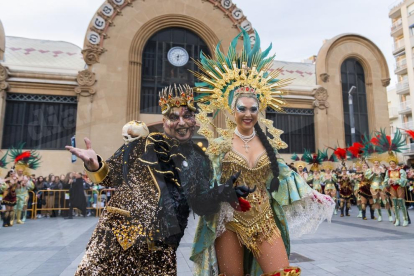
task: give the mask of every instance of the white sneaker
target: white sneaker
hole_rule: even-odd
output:
[[[87,213],[87,217],[91,216],[91,213]]]
[[[358,218],[362,218],[362,211],[359,211],[359,213],[357,217]]]
[[[337,215],[337,209],[334,209],[334,215]]]
[[[381,222],[382,220],[382,216],[378,216],[378,222]]]
[[[389,222],[393,222],[394,220],[392,216],[389,216]]]
[[[41,219],[42,217],[41,213],[40,215],[39,213],[37,216],[37,219]]]
[[[408,220],[403,220],[403,225],[401,226],[405,227],[408,226]]]
[[[411,206],[407,209],[411,210],[414,209],[414,206]]]
[[[400,226],[400,222],[397,218],[396,221],[394,225],[396,226]]]

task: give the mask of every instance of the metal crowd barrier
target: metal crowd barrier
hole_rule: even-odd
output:
[[[34,204],[34,210],[31,217],[36,219],[36,214],[39,212],[49,214],[49,213],[53,214],[53,211],[61,211],[65,210],[69,211],[69,190],[38,190],[36,194],[36,204]],[[87,201],[87,205],[91,205],[85,209],[90,210],[95,210],[95,216],[98,217],[99,215],[100,198],[98,195],[96,206],[94,208],[93,203],[88,204],[88,201],[93,200],[93,191],[95,191],[91,189],[89,190],[85,190],[86,194],[85,197]],[[39,209],[37,203],[40,199],[42,201]]]

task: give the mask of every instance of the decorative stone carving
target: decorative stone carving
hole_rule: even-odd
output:
[[[80,85],[75,88],[75,92],[77,95],[79,100],[80,95],[81,96],[86,97],[93,96],[96,92],[96,90],[92,87],[96,82],[96,78],[94,73],[86,69],[78,72],[77,79],[77,83]],[[91,102],[93,98],[94,97],[91,97]]]
[[[84,60],[88,65],[92,65],[99,62],[99,58],[101,54],[105,52],[105,49],[101,47],[97,46],[88,46],[86,49],[82,50],[82,55],[83,53]]]
[[[381,80],[383,88],[384,87],[385,87],[389,86],[391,78],[390,80],[390,78],[386,78]]]
[[[79,71],[77,77],[77,81],[80,86],[91,86],[95,84],[96,80],[95,73],[92,72],[86,69],[87,70]]]
[[[321,86],[317,88],[316,88],[312,91],[312,95],[316,98],[315,99],[313,103],[313,106],[321,110],[325,110],[329,107],[329,103],[327,102],[328,94],[327,90],[323,87]]]
[[[102,47],[104,43],[103,39],[109,39],[108,32],[109,27],[115,27],[114,21],[117,16],[122,16],[122,10],[127,7],[133,7],[132,3],[137,0],[108,0],[95,14],[89,26],[86,38],[87,43],[82,52],[86,64],[91,65],[99,63],[99,58],[106,50]],[[223,16],[228,18],[233,23],[232,28],[240,29],[244,28],[250,35],[254,35],[254,29],[243,13],[232,1],[226,0],[227,1],[219,0],[201,0],[203,3],[208,2],[212,4],[214,9],[218,9],[223,12]],[[255,43],[255,40],[251,38],[251,43]]]
[[[322,73],[321,75],[320,73],[320,77],[322,81],[326,83],[327,82],[329,82],[330,75],[326,73]]]
[[[4,99],[5,94],[4,92],[8,89],[9,85],[6,81],[8,77],[7,68],[3,66],[0,63],[0,94]]]

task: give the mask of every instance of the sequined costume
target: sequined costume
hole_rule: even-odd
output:
[[[395,215],[395,221],[396,219],[395,225],[399,227],[400,221],[400,217],[399,213],[401,209],[403,217],[403,226],[408,226],[409,222],[407,208],[405,202],[405,188],[407,184],[407,176],[405,171],[401,168],[397,167],[393,170],[390,166],[386,172],[384,182],[384,186],[390,187],[391,196],[393,203]]]
[[[180,144],[175,140],[168,138],[165,134],[153,133],[145,138],[141,138],[123,146],[111,157],[105,162],[101,162],[101,167],[99,171],[94,173],[88,172],[90,178],[101,185],[117,189],[101,215],[97,226],[88,244],[86,252],[75,275],[176,275],[176,250],[186,228],[190,207],[198,214],[203,215],[211,214],[217,211],[219,206],[209,192],[209,172],[210,168],[208,159],[201,150],[191,142]],[[201,195],[195,198],[195,194]],[[107,172],[101,173],[102,169]]]
[[[351,181],[353,186],[354,194],[359,212],[358,216],[356,217],[361,218],[362,216],[361,197],[359,193],[360,184],[364,176],[364,172],[360,171],[356,171],[352,176]]]
[[[336,190],[337,177],[335,173],[331,172],[330,173],[326,173],[323,175],[323,179],[322,179],[325,186],[324,187],[324,194],[330,196],[337,206],[337,188]],[[335,207],[334,212],[335,216],[337,213],[337,207]]]
[[[314,172],[314,173],[309,175],[307,180],[310,184],[312,188],[320,193],[322,193],[322,187],[323,179],[323,175],[322,175],[318,172],[319,173]]]
[[[382,202],[387,210],[390,221],[392,221],[392,215],[390,209],[390,207],[387,201],[387,196],[384,190],[383,182],[384,180],[385,173],[383,173],[378,169],[374,167],[375,168],[369,169],[365,172],[365,176],[370,182],[370,189],[373,200],[374,205],[374,209],[377,209],[378,215],[378,221],[382,221],[382,215],[381,204]]]
[[[218,275],[217,259],[214,244],[215,239],[226,230],[235,231],[243,244],[250,249],[248,253],[252,258],[245,258],[246,262],[245,274],[260,275],[262,272],[255,258],[259,254],[254,243],[258,238],[259,233],[263,235],[259,240],[267,240],[274,234],[281,236],[285,244],[286,252],[290,253],[290,236],[296,237],[315,231],[320,223],[326,219],[330,219],[333,212],[334,204],[330,198],[323,196],[311,189],[299,175],[288,167],[282,159],[278,158],[280,187],[278,192],[269,193],[268,191],[272,177],[271,171],[269,167],[269,160],[266,154],[260,155],[253,168],[249,168],[245,159],[241,154],[234,151],[231,145],[231,139],[217,138],[214,145],[219,149],[216,155],[209,156],[213,162],[214,179],[226,180],[229,171],[238,169],[242,171],[241,178],[243,183],[251,187],[257,184],[257,189],[255,193],[249,195],[248,200],[252,206],[251,211],[242,214],[236,211],[226,204],[222,204],[219,213],[209,217],[201,217],[196,230],[195,239],[192,251],[191,258],[195,263],[195,275]]]
[[[340,188],[339,189],[340,199],[340,203],[341,217],[344,217],[344,209],[345,211],[345,215],[347,216],[351,216],[349,215],[349,211],[351,204],[350,200],[353,194],[353,190],[352,186],[351,181],[348,175],[339,175],[338,178]]]
[[[370,207],[371,219],[376,219],[374,215],[374,210],[375,212],[373,205],[374,204],[373,199],[371,192],[370,185],[370,181],[365,177],[365,173],[363,171],[362,174],[359,180],[357,193],[361,202],[362,215],[362,219],[364,220],[368,219],[366,217],[366,207],[368,206]]]

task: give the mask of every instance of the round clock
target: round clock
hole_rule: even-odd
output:
[[[187,51],[184,48],[180,47],[172,47],[168,52],[167,57],[169,62],[173,65],[179,67],[183,66],[187,63],[189,59],[189,55]]]

